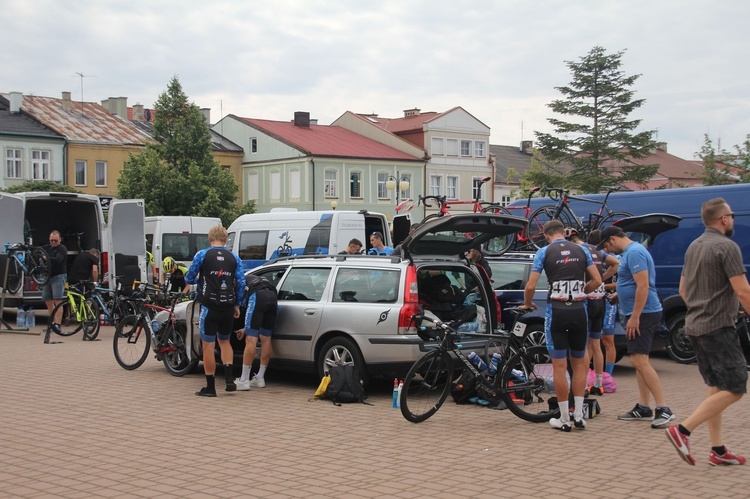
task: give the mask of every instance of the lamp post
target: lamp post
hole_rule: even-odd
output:
[[[335,211],[338,205],[338,204],[337,200],[332,200],[330,203],[331,208]]]
[[[400,172],[399,174],[398,170],[396,176],[389,176],[386,182],[386,188],[390,191],[396,190],[396,206],[398,206],[400,197],[400,193],[409,189],[410,185],[409,181],[405,177],[401,177]]]

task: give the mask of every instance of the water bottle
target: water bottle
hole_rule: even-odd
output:
[[[398,405],[398,387],[399,383],[397,378],[395,378],[394,381],[392,399],[392,407],[397,409]]]
[[[502,354],[498,353],[493,353],[490,363],[489,368],[489,375],[493,375],[497,374],[499,365],[501,364],[502,360]]]
[[[18,308],[16,320],[16,327],[20,329],[21,328],[25,328],[26,326],[26,312],[24,307],[23,306],[19,306]]]
[[[222,291],[226,291],[227,290],[227,286],[226,281],[222,281],[220,288]]]
[[[154,333],[157,333],[159,329],[159,325],[158,321],[154,319],[154,320],[151,321],[151,325]]]
[[[32,307],[25,311],[26,318],[25,316],[26,327],[30,328],[34,328],[36,324],[35,323],[35,310]]]
[[[469,361],[473,364],[480,373],[487,369],[487,364],[483,361],[479,355],[472,351],[468,356]]]
[[[512,368],[511,373],[517,380],[524,382],[526,381],[526,379],[522,371],[517,369],[513,369]]]
[[[400,401],[401,395],[403,388],[403,380],[402,380],[400,381],[399,381],[397,393],[397,407],[400,408]]]

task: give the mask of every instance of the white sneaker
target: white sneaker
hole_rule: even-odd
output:
[[[237,391],[248,391],[252,385],[250,380],[244,381],[240,381],[240,378],[236,378],[238,379],[235,379],[235,384],[237,388]]]
[[[552,428],[560,430],[566,432],[570,432],[572,428],[571,429],[571,424],[570,420],[564,421],[558,418],[553,418],[548,421],[552,427]]]
[[[266,386],[264,378],[258,378],[257,376],[253,376],[251,380],[249,380],[249,385],[250,387],[263,388]]]
[[[585,420],[582,416],[577,416],[575,417],[574,418],[574,424],[575,428],[580,429],[585,429],[587,424]]]

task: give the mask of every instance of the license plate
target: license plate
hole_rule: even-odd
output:
[[[524,334],[526,327],[526,323],[517,322],[516,323],[513,329],[512,334],[518,337],[522,337]]]

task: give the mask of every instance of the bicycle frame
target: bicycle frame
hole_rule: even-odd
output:
[[[598,211],[589,213],[588,228],[595,228],[603,218],[614,212],[606,205],[609,195],[621,189],[619,188],[608,188],[604,199],[600,201],[570,194],[568,190],[558,188],[546,189],[549,193],[558,192],[560,197],[555,209],[554,218],[559,218],[561,213],[565,210],[571,221],[576,224],[576,229],[584,232],[588,229],[581,221],[572,208],[569,202],[571,200],[576,200],[600,205]]]
[[[481,187],[492,178],[490,177],[482,177],[476,185],[476,196],[472,201],[462,200],[448,200],[446,196],[431,195],[427,196],[418,195],[418,204],[420,203],[427,207],[431,207],[427,200],[433,199],[439,203],[439,210],[437,216],[439,217],[451,215],[449,208],[455,205],[471,205],[474,213],[482,212],[485,208],[480,200]]]

